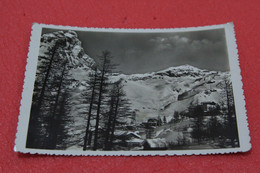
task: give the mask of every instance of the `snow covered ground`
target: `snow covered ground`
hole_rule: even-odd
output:
[[[203,70],[187,65],[177,67],[173,67],[157,72],[142,74],[122,75],[111,76],[111,80],[116,80],[123,79],[124,89],[128,98],[132,104],[132,109],[136,111],[137,116],[136,121],[140,123],[146,121],[150,118],[154,118],[166,116],[168,122],[176,111],[179,112],[186,111],[192,105],[198,105],[204,102],[213,102],[221,105],[223,101],[223,95],[225,94],[224,79],[229,79],[229,75],[228,72],[220,72]]]
[[[115,131],[116,136],[121,132],[127,136],[132,133],[136,138],[126,140],[134,145],[146,140],[152,144],[176,144],[184,138],[192,143],[192,139],[190,135],[192,131],[193,119],[187,117],[178,122],[173,123],[175,112],[182,113],[188,111],[190,107],[200,105],[205,102],[213,102],[220,106],[225,107],[225,80],[230,80],[230,74],[227,72],[212,71],[204,70],[188,65],[184,65],[176,67],[171,67],[161,71],[141,74],[132,74],[128,75],[122,74],[112,74],[109,78],[110,82],[122,80],[125,93],[127,98],[131,104],[131,108],[135,113],[135,124],[138,131]],[[56,51],[62,57],[67,58],[71,67],[68,75],[74,80],[66,87],[70,88],[69,99],[69,104],[68,123],[64,126],[68,136],[63,142],[70,143],[67,149],[74,150],[82,149],[82,145],[86,126],[87,113],[89,105],[86,103],[86,99],[82,94],[87,88],[89,84],[89,75],[94,73],[92,66],[96,63],[92,58],[85,54],[80,42],[75,32],[71,31],[65,32],[62,31],[43,35],[41,41],[38,66],[46,60],[57,41],[62,38],[66,40],[64,48]],[[165,122],[161,125],[153,127],[152,139],[147,139],[145,129],[142,124],[150,119],[158,119],[158,116],[162,121],[165,116]],[[206,148],[216,146],[213,144],[204,144]],[[95,123],[95,120],[91,120],[92,129]],[[140,149],[140,145],[134,147]],[[220,115],[218,119],[223,119]],[[208,120],[207,116],[205,119]]]

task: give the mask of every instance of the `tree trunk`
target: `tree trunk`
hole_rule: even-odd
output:
[[[44,79],[43,86],[41,90],[40,96],[38,102],[38,104],[36,108],[36,113],[39,113],[43,99],[46,87],[47,82],[49,77],[49,75],[51,68],[54,57],[55,54],[57,49],[57,45],[55,45],[53,49],[53,52],[51,57],[50,62],[48,66],[46,74]]]
[[[109,150],[110,149],[109,144],[108,140],[109,141],[110,134],[111,124],[113,111],[114,103],[114,98],[111,98],[111,102],[110,105],[111,103],[110,107],[109,116],[107,128],[105,138],[105,145],[104,149],[107,150]]]
[[[97,71],[95,71],[94,81],[93,84],[92,89],[92,93],[91,97],[89,110],[88,115],[87,125],[85,135],[83,149],[84,152],[86,149],[86,148],[88,137],[90,122],[91,118],[92,108],[94,100],[95,94],[96,81],[97,75]]]
[[[109,142],[109,146],[111,149],[112,145],[114,138],[114,134],[116,122],[117,115],[119,102],[119,94],[118,96],[115,107],[115,114],[114,114],[112,127],[110,140]]]
[[[228,137],[229,137],[231,141],[232,147],[234,146],[234,139],[233,134],[229,134],[232,133],[232,115],[230,103],[230,91],[228,86],[228,82],[226,81],[225,80],[225,84],[226,94],[227,99],[228,115],[228,120],[227,118],[228,122],[228,133],[229,133]]]
[[[56,148],[57,140],[57,129],[58,125],[60,122],[58,120],[59,116],[58,118],[56,114],[57,105],[58,107],[59,98],[61,91],[62,84],[64,76],[65,71],[66,69],[66,65],[68,61],[66,59],[66,63],[65,61],[63,69],[62,71],[61,78],[58,85],[57,94],[55,100],[55,102],[53,110],[53,116],[54,117],[50,118],[50,145],[49,147],[54,149]],[[61,106],[63,106],[62,104]]]
[[[35,134],[37,130],[36,129],[39,124],[37,126],[37,116],[40,116],[40,110],[42,103],[45,91],[46,86],[49,76],[49,75],[51,68],[55,53],[56,53],[56,44],[53,49],[53,52],[48,66],[47,70],[42,87],[38,101],[38,102],[35,107],[32,107],[30,118],[29,123],[30,121],[30,126],[28,130],[27,140],[26,145],[28,147],[34,147],[36,144],[36,146],[39,145],[35,143]]]
[[[95,132],[94,139],[94,143],[93,150],[96,150],[97,148],[97,143],[98,133],[99,121],[100,111],[102,98],[103,90],[104,77],[105,73],[106,57],[105,55],[104,57],[104,61],[103,66],[101,79],[100,83],[99,94],[98,101],[96,119]]]
[[[91,145],[92,137],[93,132],[91,131],[90,130],[88,137],[88,145]]]

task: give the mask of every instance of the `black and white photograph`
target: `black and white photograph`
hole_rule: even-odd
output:
[[[243,93],[237,56],[234,52],[236,48],[232,24],[217,25],[213,27],[204,27],[187,29],[149,30],[78,28],[36,24],[31,38],[30,49],[35,48],[29,55],[32,64],[27,66],[27,84],[25,78],[25,83],[20,118],[17,137],[16,143],[17,150],[38,153],[54,153],[51,151],[57,151],[62,154],[83,155],[112,155],[123,154],[132,155],[147,155],[184,154],[216,153],[235,152],[246,150],[250,148]]]

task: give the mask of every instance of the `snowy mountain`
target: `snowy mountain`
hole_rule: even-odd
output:
[[[198,68],[188,65],[184,65],[176,67],[170,67],[162,71],[140,74],[133,74],[129,75],[121,74],[113,74],[110,78],[111,82],[120,80],[123,80],[124,89],[127,97],[130,101],[132,105],[132,109],[136,112],[136,120],[140,123],[150,118],[154,118],[160,116],[166,116],[167,120],[169,121],[175,111],[179,112],[186,111],[190,105],[197,105],[203,102],[209,101],[221,104],[224,91],[224,79],[229,79],[230,75],[226,72],[202,70]],[[76,81],[71,85],[74,89],[71,94],[75,103],[75,110],[72,110],[72,114],[75,115],[80,111],[79,107],[84,107],[81,102],[81,92],[85,89],[88,84],[89,78],[89,74],[94,72],[91,68],[95,63],[95,61],[85,53],[75,31],[59,31],[57,32],[49,33],[42,36],[41,41],[39,57],[47,57],[50,51],[57,44],[58,40],[64,40],[64,46],[56,51],[57,53],[67,59],[73,68],[70,69],[70,73]],[[43,58],[39,58],[39,63],[45,59]]]
[[[81,42],[78,38],[76,32],[72,31],[68,31],[66,32],[62,31],[58,31],[58,32],[49,33],[45,34],[41,37],[41,42],[39,54],[40,57],[46,57],[52,48],[56,45],[59,40],[60,40],[64,41],[62,49],[57,53],[64,52],[66,53],[62,55],[69,59],[70,63],[73,65],[77,65],[81,64],[85,66],[91,66],[95,63],[93,59],[91,58],[86,54],[85,54],[83,49],[81,46]]]
[[[186,111],[192,105],[198,105],[204,102],[213,102],[220,105],[224,99],[222,99],[224,92],[224,79],[229,79],[229,75],[228,72],[222,72],[203,70],[197,68],[189,65],[183,65],[176,67],[171,67],[161,71],[149,73],[126,75],[122,74],[110,77],[114,80],[122,79],[124,84],[124,89],[133,106],[133,108],[136,112],[137,122],[143,122],[150,118],[156,118],[159,116],[166,116],[168,122],[171,118],[175,111],[179,112]]]
[[[84,76],[86,76],[86,72],[89,72],[91,67],[95,64],[95,61],[86,54],[85,54],[83,49],[81,45],[81,41],[79,40],[76,32],[72,31],[60,31],[51,33],[44,34],[42,35],[41,40],[39,55],[39,63],[44,60],[44,57],[48,58],[50,53],[58,43],[63,46],[57,46],[58,48],[54,51],[58,54],[64,58],[68,59],[70,67],[71,66],[73,66],[73,69],[71,70],[71,74],[73,74],[75,78],[75,79],[84,80]]]
[[[31,112],[37,112],[31,116],[39,125],[30,127],[29,147],[33,147],[45,148],[49,141],[59,141],[50,147],[63,149],[74,147],[82,148],[83,144],[83,140],[86,133],[86,125],[90,102],[89,102],[91,90],[89,88],[91,75],[95,74],[93,67],[97,67],[96,62],[84,52],[76,32],[72,31],[60,31],[56,32],[43,34],[41,38],[36,79],[35,84],[32,109]],[[185,131],[193,123],[191,119],[187,118],[180,122],[176,123],[172,126],[173,115],[177,112],[179,113],[188,112],[190,107],[200,105],[206,102],[211,103],[225,107],[225,80],[230,80],[230,74],[226,72],[204,70],[188,65],[184,65],[176,67],[171,67],[160,71],[141,74],[131,74],[107,73],[108,83],[114,83],[120,80],[123,85],[123,89],[130,104],[131,115],[135,116],[135,123],[132,117],[126,117],[125,112],[121,113],[126,125],[116,129],[115,134],[119,136],[118,134],[122,129],[124,133],[132,132],[130,127],[134,125],[132,130],[137,129],[139,133],[138,141],[154,137],[176,142],[180,135],[179,131]],[[108,98],[104,99],[100,102],[101,108],[100,120],[103,119],[97,128],[105,130],[106,113],[109,111]],[[153,118],[158,120],[159,116],[164,122],[157,126],[153,133],[149,135],[146,131],[144,125],[148,120]],[[95,115],[90,118],[90,129],[94,129],[96,122]],[[59,128],[55,123],[51,123],[60,120]],[[136,142],[136,138],[129,141]],[[93,115],[98,111],[93,110]],[[39,135],[35,138],[35,132]],[[106,89],[112,86],[110,84]],[[101,74],[98,69],[97,73]]]

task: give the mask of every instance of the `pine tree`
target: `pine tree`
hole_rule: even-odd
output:
[[[225,136],[232,141],[231,142],[232,147],[235,147],[235,138],[238,142],[238,134],[236,118],[235,112],[235,108],[233,92],[232,83],[230,82],[231,81],[226,79],[224,80],[225,86],[226,96],[227,114],[227,116],[225,116],[225,125],[224,123],[225,128],[223,136]]]
[[[96,116],[96,121],[94,139],[94,143],[93,150],[95,150],[99,147],[98,144],[98,143],[99,125],[101,109],[104,99],[103,97],[106,91],[106,89],[108,82],[108,77],[111,73],[113,69],[113,64],[112,66],[111,61],[112,57],[110,52],[108,51],[103,51],[101,56],[100,57],[102,64],[100,67],[101,74],[100,79],[98,93],[98,98]]]
[[[63,38],[59,38],[61,39],[54,40],[55,44],[49,51],[46,56],[39,56],[38,61],[35,84],[33,96],[33,100],[31,110],[28,132],[27,138],[26,147],[31,148],[43,148],[45,145],[46,131],[47,123],[45,119],[47,109],[50,108],[50,104],[48,104],[49,100],[51,99],[51,95],[48,93],[46,93],[46,88],[47,90],[50,86],[51,77],[55,60],[59,59],[59,54],[58,56],[57,50],[59,50],[63,48],[66,40]],[[43,105],[45,101],[45,104],[43,109],[42,107],[42,103]]]
[[[43,82],[42,87],[38,101],[38,104],[36,109],[37,109],[36,111],[38,112],[40,110],[42,103],[45,92],[45,91],[47,84],[50,74],[51,68],[52,70],[53,61],[55,61],[55,55],[57,55],[56,51],[58,50],[56,49],[62,49],[63,45],[64,47],[66,43],[66,39],[62,38],[63,39],[58,39],[55,44],[55,45],[50,52],[51,52],[51,57],[50,57],[48,65],[46,69],[46,74],[45,74]],[[40,57],[43,58],[45,57]]]
[[[204,119],[203,110],[201,106],[197,106],[194,111],[194,122],[192,134],[193,138],[197,139],[199,144],[201,143],[201,140],[203,136],[204,123],[203,122]]]
[[[85,82],[78,81],[73,74],[75,72],[77,73],[82,70],[87,70],[95,64],[90,57],[83,57],[84,53],[83,49],[78,53],[73,49],[81,44],[77,37],[76,33],[72,31],[67,31],[69,34],[63,31],[59,31],[49,34],[45,34],[42,36],[38,60],[32,106],[28,131],[26,147],[30,148],[53,149],[65,149],[81,142],[83,138],[82,135],[81,130],[85,128],[77,121],[85,119],[81,117],[81,112],[87,111],[81,108],[78,111],[77,107],[81,107],[83,104],[83,97],[81,96],[81,88],[78,86],[83,86]]]
[[[212,138],[212,140],[216,140],[214,139],[219,136],[221,132],[221,126],[216,116],[214,116],[214,115],[210,117],[210,120],[209,120],[207,129],[208,133],[207,133],[209,138]]]
[[[91,138],[89,134],[90,122],[92,116],[92,112],[93,106],[97,93],[96,88],[97,90],[97,85],[98,79],[97,81],[98,75],[97,68],[95,67],[94,71],[94,75],[92,77],[90,81],[90,85],[89,89],[91,90],[91,95],[89,99],[88,99],[90,103],[89,104],[89,108],[87,122],[86,130],[84,139],[83,150],[84,152],[86,149],[87,144],[88,140],[90,145],[91,142]]]
[[[114,116],[113,114],[116,108],[115,107],[115,103],[116,105],[115,101],[116,97],[115,99],[115,94],[116,92],[114,88],[113,88],[110,93],[110,101],[109,99],[110,107],[108,114],[107,112],[108,119],[106,124],[107,124],[105,135],[104,149],[107,150],[111,149],[110,148],[109,144],[109,140],[111,133],[111,129],[113,117]]]
[[[132,120],[134,120],[133,114],[130,109],[130,105],[129,101],[125,98],[126,95],[123,89],[122,81],[120,80],[114,84],[114,86],[115,92],[114,90],[115,96],[115,106],[112,121],[111,133],[108,146],[107,148],[110,149],[113,147],[113,142],[115,138],[115,136],[114,134],[116,129],[116,125],[122,125],[126,123],[124,121],[128,118]]]
[[[68,138],[66,126],[69,121],[70,123],[70,120],[67,115],[69,110],[69,96],[68,91],[64,91],[66,92],[62,92],[60,100],[60,103],[57,109],[57,119],[56,121],[57,123],[55,128],[57,136],[56,139],[56,144],[55,148],[58,149],[65,149],[67,148],[67,144],[65,141],[66,138]]]
[[[46,148],[53,149],[55,149],[57,144],[57,131],[59,130],[58,128],[61,120],[59,115],[58,112],[58,105],[60,108],[63,107],[62,102],[60,102],[60,97],[62,94],[63,85],[65,77],[65,76],[68,72],[67,63],[68,65],[68,59],[65,59],[63,63],[62,64],[63,67],[62,68],[61,74],[56,78],[55,79],[56,82],[52,82],[55,83],[57,82],[55,99],[54,98],[54,103],[51,113],[52,111],[52,116],[50,117],[49,126],[48,131],[49,129],[49,141],[47,144]]]

